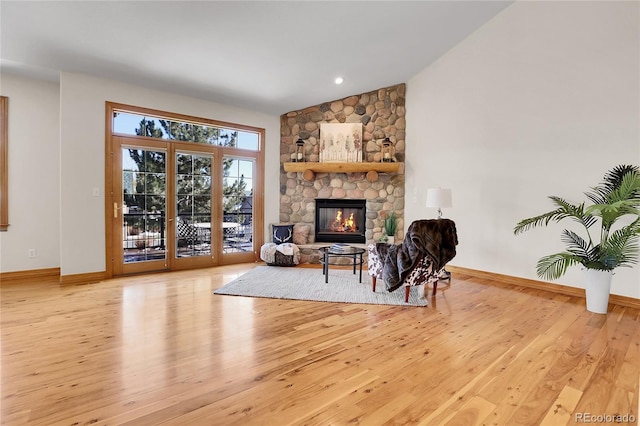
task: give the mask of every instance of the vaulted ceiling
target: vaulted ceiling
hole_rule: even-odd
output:
[[[18,73],[33,77],[57,80],[61,71],[82,73],[276,115],[324,102],[405,82],[430,64],[509,5],[512,1],[151,1],[4,1],[0,2],[0,64],[3,73]],[[345,79],[340,86],[333,82],[338,75]]]

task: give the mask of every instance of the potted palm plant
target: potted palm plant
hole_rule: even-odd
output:
[[[520,221],[513,230],[516,235],[533,228],[566,219],[579,223],[585,232],[584,237],[566,228],[562,231],[561,240],[566,244],[566,251],[545,256],[538,261],[536,271],[538,276],[544,279],[555,280],[564,275],[570,266],[579,264],[584,267],[587,310],[597,313],[606,313],[607,309],[612,275],[616,267],[629,267],[638,262],[640,230],[640,172],[638,166],[620,165],[605,173],[602,183],[585,193],[591,204],[573,204],[557,196],[549,196],[556,208],[546,213]]]

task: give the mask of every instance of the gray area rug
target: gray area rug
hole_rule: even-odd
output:
[[[386,291],[383,281],[378,281],[375,294],[371,289],[371,277],[363,270],[362,283],[358,283],[358,272],[354,275],[352,270],[334,269],[329,269],[329,282],[325,283],[321,268],[284,267],[272,266],[258,266],[215,291],[214,294],[299,300],[330,302],[410,306],[428,306],[427,300],[422,297],[422,287],[411,288],[409,302],[404,303],[404,286],[391,293]]]

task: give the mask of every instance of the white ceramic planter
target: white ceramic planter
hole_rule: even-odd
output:
[[[610,290],[613,271],[604,271],[589,269],[585,269],[584,271],[586,298],[586,306],[587,310],[594,313],[603,314],[607,314]]]

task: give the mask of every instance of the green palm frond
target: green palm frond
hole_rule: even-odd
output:
[[[567,251],[572,254],[582,257],[587,257],[591,249],[593,248],[590,243],[589,243],[573,231],[563,230],[562,234],[561,239],[567,246]]]
[[[611,203],[619,201],[628,201],[636,203],[637,206],[640,201],[640,172],[636,171],[631,171],[624,175],[618,187],[612,190],[607,197],[607,201]]]
[[[591,188],[591,192],[584,193],[590,201],[595,204],[603,204],[607,203],[610,194],[620,188],[624,179],[628,174],[637,175],[640,173],[640,168],[632,165],[620,165],[615,167],[604,175],[602,183],[596,187]],[[640,197],[640,190],[636,189],[635,195],[633,195],[629,198],[636,198]]]
[[[557,253],[543,257],[537,262],[536,273],[540,278],[548,280],[554,280],[564,275],[569,267],[581,263],[581,257],[568,253]]]
[[[597,198],[598,202],[586,209],[586,213],[600,217],[602,220],[603,229],[607,231],[612,228],[618,219],[626,215],[640,215],[640,183],[640,173],[635,170],[631,170],[621,177],[615,179],[618,186],[614,188],[609,185],[602,185],[601,192],[601,197]]]
[[[602,221],[602,228],[607,231],[611,229],[620,218],[626,215],[633,215],[637,216],[640,215],[640,211],[636,206],[635,202],[628,200],[620,200],[622,201],[613,202],[609,204],[598,204],[590,206],[586,209],[585,213],[595,217],[599,217]]]
[[[640,241],[640,218],[629,225],[613,232],[606,241],[602,243],[600,249],[602,262],[611,265],[612,269],[619,266],[629,266],[639,263],[638,254],[640,251],[639,239]]]
[[[544,225],[546,226],[551,222],[559,222],[566,218],[571,218],[582,224],[587,229],[596,222],[596,218],[585,212],[584,203],[578,205],[574,205],[559,197],[555,196],[548,196],[558,208],[552,211],[531,218],[525,219],[519,222],[514,229],[514,234],[519,234],[535,227]]]

